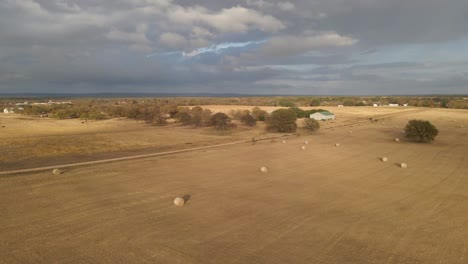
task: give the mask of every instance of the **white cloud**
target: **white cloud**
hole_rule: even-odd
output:
[[[290,11],[295,9],[295,5],[292,3],[287,1],[283,2],[277,2],[277,3],[261,0],[245,0],[245,1],[248,7],[249,6],[255,7],[259,9],[265,10],[266,9],[275,9],[277,8],[283,11]]]
[[[208,30],[204,28],[198,27],[193,27],[193,28],[190,35],[193,38],[213,38],[215,35],[211,32]]]
[[[170,20],[176,23],[188,25],[203,25],[215,29],[220,33],[244,33],[255,29],[266,32],[276,32],[285,28],[285,25],[277,19],[269,15],[265,15],[257,11],[238,6],[224,9],[218,12],[211,12],[207,9],[199,6],[186,8],[181,6],[177,6],[169,10],[168,16]]]
[[[248,6],[253,6],[259,8],[259,9],[270,8],[274,6],[274,4],[270,2],[262,0],[245,0],[245,1]]]
[[[138,25],[135,32],[127,32],[121,31],[117,29],[112,29],[107,35],[106,33],[106,37],[112,40],[127,42],[145,43],[149,42],[145,34],[147,27],[145,24],[140,24],[142,25]]]
[[[56,0],[55,3],[56,6],[61,10],[67,12],[78,12],[82,11],[80,7],[75,3],[69,1],[61,0]]]
[[[285,56],[302,54],[311,51],[324,48],[335,47],[349,46],[354,44],[358,41],[352,37],[344,36],[340,35],[334,32],[323,32],[321,33],[303,36],[280,36],[271,38],[266,44],[263,48],[262,53],[272,56]]]
[[[176,49],[182,48],[186,46],[187,42],[187,40],[182,35],[175,33],[167,32],[160,35],[160,43],[168,47],[170,47]]]
[[[295,5],[293,3],[289,2],[281,2],[277,3],[277,5],[281,10],[286,11],[290,11],[295,9]]]
[[[111,31],[106,34],[106,37],[111,40],[122,42],[130,43],[130,47],[132,50],[139,51],[147,52],[147,51],[151,50],[151,42],[146,38],[147,24],[141,24],[137,26],[135,32],[131,32],[121,31],[117,29],[111,29]]]

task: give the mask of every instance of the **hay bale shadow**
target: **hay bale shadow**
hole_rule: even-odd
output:
[[[182,198],[184,199],[184,202],[186,205],[191,198],[191,195],[189,194],[185,194]]]

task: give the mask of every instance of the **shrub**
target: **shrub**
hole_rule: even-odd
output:
[[[188,125],[190,125],[192,121],[192,119],[191,115],[187,112],[178,112],[174,117],[178,122],[185,126]]]
[[[241,116],[240,119],[242,123],[248,126],[252,126],[251,127],[256,125],[256,120],[252,115],[248,114]]]
[[[258,121],[264,121],[266,120],[268,116],[268,112],[259,108],[260,107],[254,107],[252,110],[252,114],[254,118]]]
[[[319,99],[313,99],[310,103],[309,105],[312,106],[320,106],[321,102]]]
[[[438,132],[437,128],[428,121],[422,120],[410,120],[406,126],[404,130],[407,138],[412,140],[416,140],[422,142],[429,142],[433,141],[438,134]]]
[[[229,127],[231,120],[225,113],[218,112],[211,117],[211,124],[218,130],[224,130]]]
[[[246,115],[250,115],[250,111],[248,110],[232,110],[231,109],[230,114],[234,119],[240,119],[244,116]]]
[[[192,114],[201,114],[203,112],[203,108],[199,106],[196,106],[192,108],[191,111]]]
[[[304,128],[305,128],[313,132],[317,131],[320,127],[320,125],[318,121],[314,119],[305,119],[304,122]]]
[[[158,113],[154,115],[152,121],[151,119],[151,124],[157,126],[163,126],[167,124],[167,120],[164,115],[166,115],[162,113]]]
[[[93,113],[89,113],[86,118],[88,119],[95,120],[103,120],[107,119],[107,116],[105,114],[96,112],[91,112]]]
[[[297,119],[296,115],[292,110],[288,109],[280,109],[273,111],[270,117],[267,121],[267,129],[279,132],[295,132],[297,127],[296,123],[296,119]]]
[[[307,112],[302,109],[297,107],[292,107],[288,109],[292,110],[295,113],[297,118],[302,118],[306,117]]]
[[[279,106],[286,107],[294,107],[296,106],[293,102],[283,99],[279,101],[278,104]]]
[[[167,121],[165,117],[165,114],[161,112],[161,110],[159,106],[154,106],[152,107],[147,107],[142,110],[140,115],[136,118],[142,120],[143,120],[148,124],[156,125],[161,126],[167,124]]]
[[[164,105],[161,110],[165,113],[169,115],[172,119],[177,114],[179,110],[178,111],[178,106],[175,104],[166,104],[168,105]]]
[[[204,109],[201,115],[202,123],[202,125],[206,126],[210,126],[211,124],[212,111],[208,109]]]

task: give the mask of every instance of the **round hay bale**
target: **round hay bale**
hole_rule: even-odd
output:
[[[395,142],[399,142],[401,140],[399,138],[395,138],[394,140]]]
[[[388,158],[386,157],[382,157],[381,160],[383,162],[387,162],[388,160]]]
[[[301,146],[301,150],[305,150],[306,148],[306,146]]]
[[[52,171],[52,172],[54,175],[58,175],[62,174],[62,171],[59,169],[57,168]]]
[[[174,199],[174,205],[177,206],[183,206],[185,202],[185,200],[183,198],[179,197],[178,197]]]
[[[339,147],[340,145],[341,144],[337,143],[336,142],[335,147]]]
[[[405,163],[401,163],[400,166],[402,168],[407,168],[407,164]]]
[[[261,167],[260,170],[262,173],[267,173],[268,172],[268,168],[266,167]]]
[[[308,141],[304,141],[304,144],[308,145],[306,144],[310,143]]]
[[[282,143],[285,144],[286,142],[286,140],[282,140]]]

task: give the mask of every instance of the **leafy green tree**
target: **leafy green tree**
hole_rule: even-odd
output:
[[[267,121],[267,129],[279,132],[295,132],[297,128],[296,120],[297,120],[296,114],[290,109],[280,109],[273,111],[271,115]]]
[[[415,140],[422,142],[432,142],[438,134],[438,129],[428,121],[422,120],[410,120],[406,126],[404,130],[405,130],[405,135],[408,139]]]

